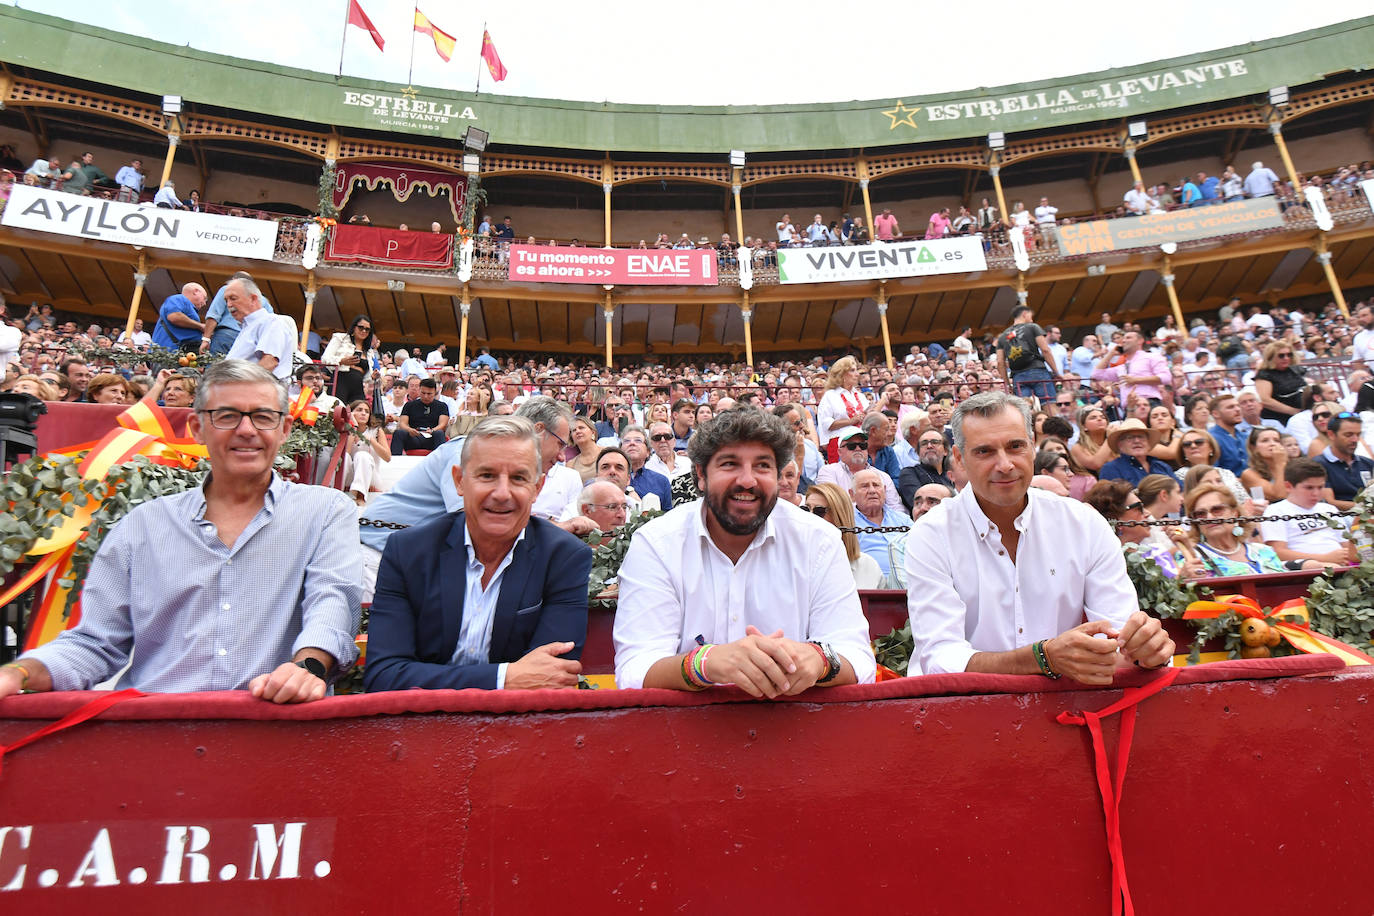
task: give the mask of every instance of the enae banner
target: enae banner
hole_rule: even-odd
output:
[[[1178,242],[1280,227],[1284,223],[1278,200],[1272,196],[1143,215],[1066,224],[1061,222],[1056,228],[1061,255],[1071,256],[1148,247],[1167,242]]]
[[[143,206],[15,184],[0,220],[0,225],[130,245],[272,261],[278,225],[275,221]]]
[[[979,271],[987,269],[981,237],[960,237],[956,238],[847,246],[789,249],[778,249],[779,283],[789,284],[897,278]]]
[[[666,249],[602,249],[514,244],[509,247],[509,279],[513,281],[591,284],[642,285],[717,285],[717,251],[709,248],[680,250]]]

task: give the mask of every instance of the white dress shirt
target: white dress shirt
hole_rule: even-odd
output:
[[[264,308],[259,308],[240,321],[241,329],[226,357],[256,362],[264,355],[275,356],[278,361],[271,371],[278,380],[285,382],[290,380],[293,371],[292,358],[295,348],[295,343],[286,328],[277,320],[275,315]]]
[[[1121,545],[1104,518],[1084,503],[1033,488],[1028,491],[1028,505],[1014,523],[1020,534],[1014,565],[1006,551],[998,528],[985,516],[970,486],[932,509],[914,524],[907,540],[906,567],[909,610],[914,646],[907,674],[963,672],[974,653],[1011,651],[1060,634],[1086,621],[1107,619],[1120,628],[1140,605],[1127,573]]]
[[[712,542],[704,521],[705,503],[701,499],[649,522],[636,532],[619,572],[620,591],[614,626],[617,683],[620,688],[640,688],[653,663],[691,649],[699,635],[708,643],[726,643],[742,639],[749,624],[768,634],[780,629],[788,639],[827,642],[852,665],[859,683],[873,683],[876,665],[850,565],[837,528],[781,499],[736,564]]]
[[[546,472],[542,487],[531,509],[531,515],[552,520],[558,520],[564,508],[577,500],[583,487],[583,483],[580,473],[558,462]]]
[[[499,599],[504,573],[512,561],[515,548],[524,538],[526,530],[522,529],[484,588],[482,582],[485,568],[476,556],[469,530],[464,525],[464,540],[467,556],[466,587],[460,632],[451,661],[455,665],[485,664],[489,662],[496,604]],[[497,668],[496,689],[503,689],[509,663],[500,663]]]
[[[646,462],[645,467],[671,479],[691,472],[692,468],[691,462],[686,456],[676,453],[674,463],[671,468],[654,452]]]

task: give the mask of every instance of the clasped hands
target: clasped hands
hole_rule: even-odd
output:
[[[718,684],[731,684],[758,698],[796,695],[810,688],[826,673],[827,667],[821,655],[812,644],[785,638],[781,629],[767,635],[750,624],[743,638],[730,643],[718,644],[711,649],[705,672],[709,679]]]
[[[1119,631],[1108,621],[1089,621],[1045,642],[1044,649],[1051,668],[1055,673],[1084,684],[1104,686],[1111,684],[1117,668],[1131,665],[1148,670],[1163,667],[1173,656],[1175,647],[1159,621],[1140,610],[1131,615]]]

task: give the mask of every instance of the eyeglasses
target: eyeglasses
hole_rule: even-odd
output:
[[[1291,358],[1294,354],[1291,352],[1281,352],[1275,354],[1275,358]]]
[[[582,505],[584,509],[604,510],[610,512],[623,512],[627,511],[628,507],[627,503],[609,504],[600,504],[591,503]]]
[[[1228,517],[1237,511],[1235,507],[1231,507],[1224,505],[1220,505],[1209,508],[1195,508],[1192,513],[1193,517],[1200,519]]]
[[[1129,512],[1139,510],[1143,512],[1144,508],[1143,503],[1137,500],[1137,501],[1127,505],[1124,507],[1124,511]]]
[[[855,441],[852,439],[843,444],[844,448],[852,451],[854,450],[867,449],[867,441]]]
[[[821,505],[804,505],[799,507],[803,511],[811,513],[821,518],[826,518],[829,510],[827,506]]]
[[[359,331],[366,332],[370,333],[372,329],[371,326],[357,325],[359,326],[355,326],[355,331]]]
[[[212,426],[222,430],[233,430],[239,427],[244,416],[248,416],[253,426],[260,430],[271,430],[277,428],[285,415],[283,411],[267,409],[257,409],[245,412],[232,408],[225,407],[198,411],[208,415]]]
[[[654,434],[650,436],[651,441],[656,442],[664,442],[673,440],[676,438],[674,434],[670,433],[662,433],[658,434]]]
[[[940,446],[944,445],[944,440],[942,439],[931,439],[921,440],[918,444],[921,449],[932,446]]]
[[[550,429],[546,428],[543,431],[558,442],[561,448],[568,448],[569,443]]]
[[[1182,448],[1188,448],[1205,446],[1209,444],[1206,440],[1186,440],[1182,442]]]

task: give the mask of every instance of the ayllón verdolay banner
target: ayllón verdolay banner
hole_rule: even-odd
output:
[[[1280,227],[1284,223],[1277,199],[1272,196],[1145,215],[1068,224],[1060,223],[1057,227],[1061,254],[1068,256],[1090,254],[1153,246],[1166,242],[1178,242]]]
[[[97,240],[155,248],[265,260],[273,259],[278,224],[274,221],[142,206],[15,184],[0,220],[1,225]]]
[[[837,246],[778,250],[779,283],[790,284],[896,278],[979,271],[987,269],[981,238],[974,237],[870,244],[861,246]]]
[[[610,249],[512,244],[509,250],[509,279],[513,281],[563,283],[632,285],[717,285],[717,252],[713,249]]]

